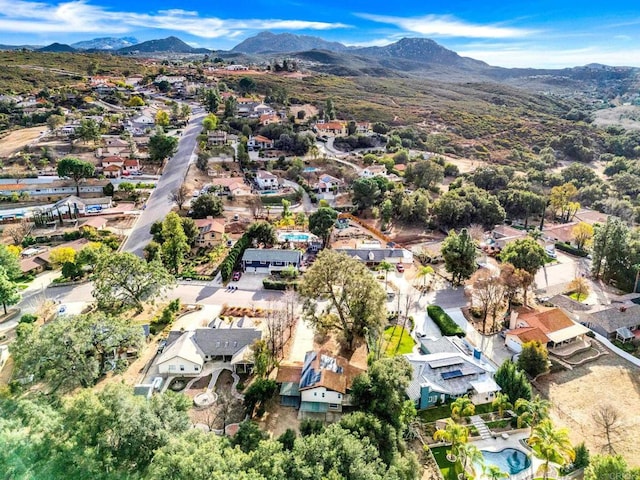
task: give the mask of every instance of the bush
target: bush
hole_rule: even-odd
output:
[[[441,331],[444,336],[453,336],[464,337],[465,333],[451,318],[448,314],[445,313],[441,307],[434,305],[427,306],[427,312],[430,318],[434,321]]]
[[[585,257],[589,254],[587,251],[583,250],[566,243],[560,242],[555,243],[555,248],[575,256],[581,257]]]
[[[267,278],[263,279],[263,287],[268,290],[278,290],[283,291],[289,289],[287,288],[292,288],[296,290],[298,286],[298,282],[294,281],[275,280]]]
[[[76,230],[76,231],[65,232],[63,235],[63,240],[66,241],[71,241],[76,240],[82,237],[82,233],[81,232]]]
[[[324,429],[324,424],[321,420],[313,419],[303,419],[300,424],[300,433],[303,437],[321,433]]]
[[[264,403],[274,396],[277,390],[277,385],[274,380],[258,379],[248,387],[244,394],[244,404],[247,415],[252,416],[257,405],[258,408],[258,412],[259,414]]]
[[[242,258],[245,251],[249,246],[251,242],[246,232],[235,244],[221,263],[219,269],[221,274],[222,280],[226,282],[231,278],[233,271],[237,264]]]
[[[26,314],[22,315],[19,321],[19,323],[28,323],[30,324],[35,322],[38,318],[36,315],[32,314]]]

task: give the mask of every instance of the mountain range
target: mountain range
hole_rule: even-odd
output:
[[[123,37],[119,38],[113,37],[103,37],[86,41],[82,41],[69,45],[72,47],[79,50],[105,50],[114,51],[140,43],[135,37]]]
[[[287,33],[276,34],[266,31],[246,39],[231,49],[231,52],[237,53],[254,54],[281,53],[302,51],[309,50],[326,50],[338,52],[343,52],[350,48],[338,42],[330,42],[316,36],[298,35]]]

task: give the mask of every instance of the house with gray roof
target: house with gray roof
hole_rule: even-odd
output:
[[[632,304],[618,304],[612,305],[608,308],[594,312],[579,313],[579,317],[580,321],[596,332],[611,340],[629,341],[640,337],[640,305]]]
[[[459,352],[442,352],[424,355],[415,353],[405,355],[413,369],[412,379],[407,389],[407,395],[416,405],[417,409],[424,409],[468,394],[473,403],[480,404],[492,401],[500,388],[493,379],[495,369],[489,364],[473,357]]]
[[[262,249],[250,248],[245,250],[242,259],[242,264],[243,270],[247,273],[256,273],[269,274],[284,270],[291,267],[298,272],[302,259],[302,252],[298,250],[268,249]]]
[[[357,248],[335,248],[336,251],[345,253],[350,257],[360,260],[369,266],[375,266],[384,261],[391,263],[413,263],[413,254],[408,250],[401,248],[368,247],[364,246]]]
[[[157,361],[159,373],[164,374],[189,376],[197,375],[201,372],[205,362],[212,361],[228,362],[234,370],[247,371],[253,364],[250,353],[251,345],[262,337],[262,332],[252,328],[201,328],[190,332],[171,331],[167,339],[167,345]]]

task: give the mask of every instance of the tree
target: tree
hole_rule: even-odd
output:
[[[527,228],[530,215],[543,215],[546,205],[546,200],[544,196],[531,191],[513,188],[499,192],[498,197],[502,206],[503,206],[507,215],[511,218],[525,219],[525,228]]]
[[[492,403],[492,407],[498,409],[498,413],[500,418],[504,417],[504,412],[512,408],[513,406],[511,402],[509,401],[509,397],[505,394],[501,392],[497,392],[495,397]]]
[[[450,444],[450,449],[447,457],[451,462],[455,461],[458,455],[458,449],[459,445],[467,442],[469,434],[469,431],[467,427],[457,423],[452,418],[447,419],[445,428],[437,430],[433,435],[433,439],[436,441],[444,441]]]
[[[235,98],[234,97],[230,97],[225,100],[224,114],[223,115],[225,119],[227,119],[235,116],[237,112],[237,102]]]
[[[518,426],[527,425],[533,430],[541,421],[547,419],[549,416],[550,403],[546,400],[540,397],[540,395],[536,395],[533,399],[519,398],[516,400],[514,406],[515,410],[518,415]]]
[[[266,247],[272,247],[277,241],[277,236],[275,227],[267,221],[259,221],[251,224],[246,231],[247,236],[252,240],[255,245],[263,245]]]
[[[454,420],[459,421],[464,417],[472,416],[475,412],[475,406],[469,397],[465,395],[457,398],[450,406],[451,411],[451,415]]]
[[[73,248],[69,247],[58,247],[52,250],[51,250],[49,259],[51,264],[56,267],[60,267],[66,263],[74,263],[76,258],[76,252]]]
[[[578,192],[576,186],[572,183],[566,183],[552,188],[550,195],[550,205],[555,216],[558,216],[561,222],[565,223],[570,221],[580,207],[580,205],[572,201],[576,196]]]
[[[203,121],[203,128],[205,132],[213,131],[217,129],[218,125],[218,118],[215,114],[211,113],[207,115]]]
[[[520,399],[531,400],[531,386],[523,371],[518,369],[514,363],[508,360],[501,365],[496,371],[494,378],[497,384],[501,387],[501,391],[508,396],[509,400],[513,403]]]
[[[462,478],[464,479],[468,478],[472,479],[476,478],[476,466],[479,465],[484,466],[483,462],[484,458],[481,450],[474,445],[467,443],[463,443],[458,446],[458,453],[461,458],[461,463],[463,471],[462,474]],[[470,477],[467,476],[467,470],[470,470],[472,474]]]
[[[441,252],[445,262],[445,268],[452,276],[452,283],[459,284],[464,280],[469,279],[477,267],[475,262],[477,254],[475,245],[471,237],[466,229],[462,229],[459,235],[452,230],[442,244]]]
[[[151,161],[161,163],[166,159],[173,156],[176,152],[178,147],[178,140],[174,137],[167,136],[162,131],[158,130],[149,140],[149,157]]]
[[[596,455],[590,459],[589,465],[584,472],[584,480],[591,480],[616,479],[623,479],[636,480],[640,479],[640,473],[637,469],[633,470],[629,470],[626,460],[620,455],[611,456],[609,455]]]
[[[592,256],[592,272],[595,278],[601,278],[607,282],[613,279],[620,280],[623,274],[629,271],[630,267],[629,257],[630,251],[629,247],[630,233],[629,229],[621,219],[609,217],[604,225],[600,224],[596,225],[593,239]]]
[[[111,253],[111,249],[103,244],[98,242],[91,242],[85,246],[79,251],[77,252],[75,260],[76,264],[83,266],[87,266],[92,271],[94,270],[100,258]]]
[[[4,229],[4,233],[10,236],[15,246],[19,246],[31,231],[32,226],[27,220],[23,220],[19,222],[8,226]]]
[[[333,101],[331,98],[328,98],[325,103],[324,112],[323,112],[325,120],[334,120],[336,117],[335,109]]]
[[[223,207],[222,200],[217,195],[210,193],[202,194],[194,200],[191,205],[192,217],[196,219],[201,219],[209,217],[217,217],[221,215],[223,211]]]
[[[423,288],[423,289],[426,288],[426,284],[427,278],[435,273],[434,269],[430,266],[429,265],[425,266],[421,266],[418,268],[418,272],[416,278],[422,278]]]
[[[85,142],[93,141],[94,142],[100,139],[100,126],[95,120],[91,119],[80,120],[80,124],[76,132],[79,138]]]
[[[492,228],[496,225],[503,223],[506,215],[496,196],[474,186],[466,186],[459,188],[451,189],[440,197],[433,205],[433,212],[437,219],[439,225],[445,229],[467,227],[473,224],[479,224],[486,228]]]
[[[516,269],[521,269],[529,273],[528,277],[523,276],[522,280],[527,283],[523,284],[524,298],[524,303],[526,304],[528,288],[533,281],[538,270],[545,264],[546,254],[544,250],[534,239],[529,237],[518,239],[507,244],[500,254],[501,261],[512,264]]]
[[[444,167],[430,159],[426,160],[420,160],[414,163],[408,165],[405,173],[405,177],[408,181],[414,183],[418,188],[433,189],[444,180]]]
[[[385,278],[385,288],[387,287],[388,283],[387,281],[389,272],[394,270],[394,266],[390,263],[384,260],[378,264],[377,270],[384,272]]]
[[[367,371],[354,378],[351,390],[353,404],[361,410],[371,413],[385,423],[393,426],[401,433],[408,423],[405,415],[407,407],[405,399],[405,392],[411,380],[412,374],[412,367],[403,355],[375,360]]]
[[[518,368],[525,371],[533,378],[549,370],[549,365],[548,354],[546,346],[537,341],[532,341],[524,343],[517,363]]]
[[[61,316],[41,326],[32,324],[18,336],[12,353],[20,376],[34,374],[35,379],[44,381],[54,393],[60,389],[67,391],[79,387],[88,387],[94,385],[100,377],[109,371],[122,372],[128,365],[127,360],[118,357],[112,359],[113,352],[125,352],[129,349],[139,349],[143,344],[143,335],[139,325],[132,324],[126,319],[118,317],[109,317],[103,314],[90,314],[92,315]]]
[[[94,176],[95,170],[94,165],[88,162],[80,160],[76,158],[67,157],[62,159],[58,162],[57,171],[58,176],[71,178],[73,180],[76,187],[76,196],[80,195],[79,185],[81,180]]]
[[[575,454],[569,438],[569,431],[565,428],[555,428],[549,419],[544,419],[534,429],[528,443],[531,447],[535,456],[543,460],[544,464],[541,467],[544,473],[543,479],[547,480],[551,462],[562,466],[570,462],[575,458]]]
[[[173,190],[169,196],[170,201],[174,202],[180,208],[178,209],[182,211],[184,203],[188,200],[188,189],[185,184],[181,184],[177,189]]]
[[[170,117],[168,113],[164,110],[160,109],[161,110],[158,110],[155,116],[155,121],[156,125],[163,127],[165,127],[169,126],[170,122]]]
[[[314,327],[327,331],[337,331],[342,334],[349,348],[353,349],[356,340],[368,333],[378,333],[386,318],[386,294],[362,263],[340,252],[324,250],[317,257],[316,261],[307,272],[299,286],[299,293],[305,298],[304,309],[306,317]],[[329,301],[323,311],[318,311],[318,298]]]
[[[275,381],[261,378],[254,381],[246,390],[244,393],[244,405],[247,415],[251,418],[254,416],[257,406],[258,410],[258,417],[261,417],[264,412],[264,404],[273,397],[278,389]]]
[[[180,217],[176,213],[172,212],[165,217],[163,222],[162,235],[164,239],[161,248],[161,256],[163,263],[172,274],[178,275],[186,254],[190,250]]]
[[[174,284],[174,279],[166,269],[157,261],[147,262],[139,257],[127,252],[122,252],[105,256],[99,260],[93,275],[94,285],[93,295],[100,306],[112,309],[122,309],[135,308],[141,312],[144,301],[157,297]]]
[[[188,217],[182,217],[181,220],[182,227],[187,239],[189,246],[193,248],[200,233],[200,231],[194,220]]]
[[[577,297],[576,300],[580,302],[588,297],[590,290],[590,286],[587,280],[583,277],[577,277],[569,283],[568,287],[568,291],[575,293]]]
[[[65,121],[65,117],[61,115],[57,115],[53,114],[55,115],[50,115],[47,119],[47,125],[52,133],[53,132],[54,132],[63,125]]]
[[[495,326],[497,311],[503,301],[505,290],[504,286],[499,275],[493,271],[488,269],[480,269],[473,274],[471,278],[473,289],[473,299],[477,299],[480,303],[480,307],[482,311],[482,333],[486,336],[486,323],[489,311],[492,313],[493,325]]]
[[[4,244],[0,242],[0,267],[5,271],[7,275],[10,280],[14,280],[20,277],[22,274],[18,260],[18,256],[14,253]]]
[[[387,227],[393,215],[394,208],[391,199],[387,198],[382,203],[380,207],[383,229]]]
[[[589,224],[585,222],[581,222],[573,227],[572,231],[572,235],[577,248],[584,249],[586,245],[590,242],[594,235],[594,228]]]
[[[379,203],[382,193],[378,184],[373,178],[359,178],[352,184],[353,198],[354,203],[355,203],[360,211]]]
[[[21,296],[19,292],[18,285],[10,280],[9,276],[4,268],[0,267],[0,303],[2,303],[5,316],[7,313],[7,305],[13,305],[17,304],[20,300]]]
[[[309,216],[309,228],[310,232],[322,239],[322,244],[323,250],[327,246],[332,230],[338,217],[338,212],[330,207],[321,207]]]
[[[521,269],[516,269],[511,263],[502,263],[500,266],[500,278],[503,284],[508,302],[508,310],[510,311],[515,297],[519,290],[526,288],[532,281],[529,273]]]
[[[203,96],[203,101],[206,111],[210,113],[216,113],[220,104],[223,102],[217,89],[206,89]]]
[[[607,404],[602,404],[597,406],[592,415],[593,420],[597,426],[601,428],[604,433],[605,442],[602,449],[612,456],[615,452],[614,445],[617,441],[623,427],[621,420],[621,414],[613,405]]]
[[[130,99],[128,103],[129,107],[141,107],[145,105],[145,103],[143,99],[139,96],[137,95],[133,95]]]
[[[258,87],[254,79],[248,76],[244,76],[239,80],[238,85],[241,93],[245,95],[254,91]]]
[[[499,466],[489,464],[484,466],[486,467],[483,469],[484,476],[489,480],[495,480],[506,479],[510,478],[510,474],[501,470]]]

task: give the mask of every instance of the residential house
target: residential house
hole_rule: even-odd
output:
[[[527,232],[524,230],[514,228],[508,225],[501,224],[496,226],[492,231],[491,234],[490,242],[486,242],[494,246],[499,248],[503,248],[506,244],[517,239],[524,238],[527,236]]]
[[[337,178],[327,174],[323,174],[319,176],[318,181],[314,186],[314,190],[318,193],[330,193],[338,189],[344,185],[343,181]]]
[[[28,183],[6,184],[0,185],[0,195],[10,195],[14,193],[19,194],[28,194],[31,196],[53,196],[70,195],[76,193],[76,187],[74,182],[70,180],[59,180],[49,183]],[[79,187],[80,193],[96,194],[97,193],[102,194],[104,187],[110,183],[108,180],[88,179],[81,183]]]
[[[178,83],[182,83],[186,81],[186,79],[184,76],[176,75],[159,75],[154,79],[154,83],[159,83],[165,81],[173,85]]]
[[[75,215],[84,215],[98,213],[105,209],[113,208],[112,197],[86,198],[80,198],[74,195],[69,196],[60,200],[54,204],[54,208],[61,209],[66,209]]]
[[[223,177],[221,178],[215,178],[211,181],[211,185],[215,188],[212,189],[217,195],[232,195],[234,196],[247,195],[251,194],[251,188],[245,183],[241,177]]]
[[[559,242],[571,243],[574,239],[573,230],[578,222],[571,222],[564,224],[551,224],[547,223],[543,228],[542,232],[547,241],[554,243]]]
[[[249,69],[247,66],[236,64],[232,65],[229,65],[224,68],[228,71],[248,71]]]
[[[110,178],[117,179],[121,178],[122,171],[121,170],[120,166],[113,164],[112,164],[104,167],[103,166],[102,172],[106,178]]]
[[[624,342],[637,339],[640,339],[640,305],[633,303],[611,305],[599,311],[580,313],[580,319],[591,329],[610,340],[618,340]]]
[[[400,263],[405,263],[409,264],[413,263],[413,254],[411,251],[401,248],[367,247],[365,244],[356,248],[336,248],[336,252],[344,252],[349,256],[363,262],[368,266],[378,266],[383,260],[393,264]]]
[[[20,269],[23,275],[36,275],[44,271],[50,265],[46,261],[41,259],[37,256],[22,258],[19,263]]]
[[[574,221],[579,222],[585,222],[591,225],[600,224],[605,224],[611,215],[610,215],[593,210],[585,208],[578,210],[574,216]]]
[[[140,163],[138,159],[126,158],[118,156],[111,156],[103,159],[102,162],[102,170],[106,178],[119,178],[123,175],[126,176],[139,173],[140,169]]]
[[[265,126],[274,123],[281,123],[282,120],[281,120],[280,116],[274,113],[267,113],[260,115],[259,119],[260,123],[260,124]]]
[[[212,247],[218,245],[222,242],[225,231],[225,220],[222,218],[214,218],[210,216],[204,219],[196,219],[195,223],[199,230],[199,233],[195,243],[197,247]]]
[[[364,178],[372,178],[378,176],[386,177],[387,173],[386,167],[383,165],[379,165],[375,164],[364,168],[360,173],[360,176]]]
[[[125,80],[125,84],[130,86],[134,86],[134,87],[141,83],[144,78],[142,75],[136,74],[137,75],[132,75],[126,78]]]
[[[254,107],[253,112],[258,118],[262,116],[263,115],[269,115],[274,113],[273,109],[269,106],[263,103],[260,103]]]
[[[287,269],[291,267],[296,271],[299,270],[302,259],[302,253],[298,250],[266,249],[252,248],[248,248],[243,255],[242,260],[242,266],[244,271],[248,273],[254,273],[269,274]]]
[[[34,275],[52,267],[50,260],[50,256],[53,249],[28,249],[23,252],[23,258],[20,262],[20,268],[24,275]],[[57,246],[56,248],[70,248],[77,252],[86,246],[90,242],[86,239],[82,238],[73,241],[67,242]],[[31,254],[32,250],[36,253]]]
[[[278,176],[271,173],[263,170],[259,170],[256,174],[255,181],[258,189],[263,190],[277,190],[279,187],[279,180]]]
[[[348,132],[347,123],[340,121],[329,121],[331,122],[317,123],[315,126],[315,130],[319,135],[334,136],[346,136]]]
[[[135,144],[132,144],[116,136],[101,136],[104,147],[98,148],[96,154],[99,157],[103,156],[107,157],[112,156],[129,156],[136,152],[131,149],[135,149]]]
[[[250,136],[247,143],[248,148],[253,150],[258,149],[273,149],[275,146],[275,142],[267,137],[260,135],[255,136]]]
[[[366,134],[371,133],[372,129],[371,123],[369,122],[356,122],[356,133],[359,134]]]
[[[61,127],[56,131],[59,133],[65,136],[70,136],[75,135],[76,132],[80,125],[79,123],[70,123],[72,124],[67,124]]]
[[[514,352],[521,352],[523,344],[532,341],[537,341],[544,345],[552,352],[554,348],[560,347],[575,342],[583,342],[585,336],[589,329],[569,318],[565,312],[558,308],[546,309],[548,310],[520,313],[516,310],[512,311],[509,325],[509,329],[506,333],[505,345]]]
[[[160,374],[191,376],[199,375],[205,363],[211,361],[227,363],[236,371],[241,371],[245,372],[251,369],[253,363],[247,353],[254,342],[262,337],[261,331],[251,328],[200,328],[192,331],[171,331],[168,337],[166,346],[156,363]]]
[[[500,388],[493,379],[495,369],[490,364],[460,352],[441,352],[424,355],[415,353],[405,355],[412,367],[413,372],[411,381],[406,391],[409,398],[414,401],[418,409],[424,409],[468,394],[473,403],[478,404],[491,402]]]
[[[293,365],[280,367],[278,373],[276,381],[281,384],[280,394],[281,404],[295,406],[299,403],[300,412],[304,416],[310,414],[325,414],[333,412],[339,413],[343,411],[343,407],[351,405],[349,392],[355,377],[365,371],[354,366],[345,358],[331,355],[323,351],[310,351],[305,354],[305,358],[302,366]]]
[[[209,131],[207,135],[207,143],[211,146],[223,146],[228,144],[227,132],[223,131],[216,130],[214,131]]]

